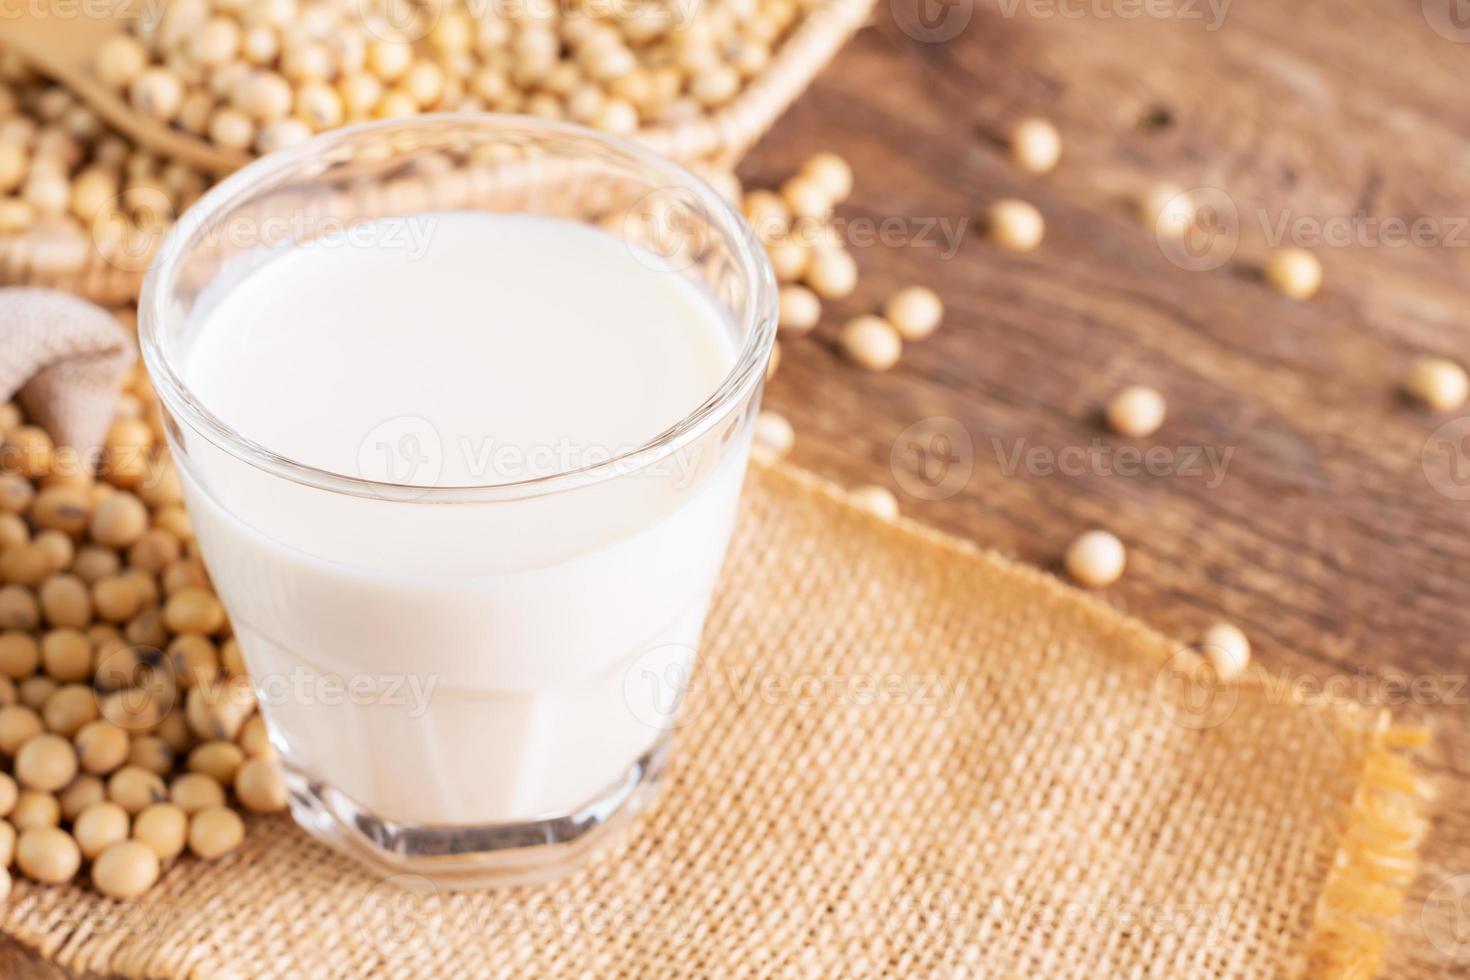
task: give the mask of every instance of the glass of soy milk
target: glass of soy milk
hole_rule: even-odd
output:
[[[380,868],[464,887],[550,876],[570,869],[652,795],[668,755],[674,717],[729,538],[775,328],[773,277],[762,250],[731,205],[687,170],[630,144],[579,128],[530,119],[479,115],[422,117],[337,131],[256,162],[215,187],[169,234],[143,288],[139,326],[147,366],[161,399],[203,558],[228,612],[285,770],[295,819],[314,835]]]

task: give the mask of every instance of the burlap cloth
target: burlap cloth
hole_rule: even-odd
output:
[[[88,457],[99,446],[115,411],[119,382],[136,357],[136,345],[127,330],[107,311],[64,292],[38,288],[0,289],[0,402],[15,397],[29,418],[46,429],[59,444],[73,447]]]
[[[420,881],[382,882],[310,841],[285,818],[253,820],[244,849],[217,864],[181,860],[142,901],[116,904],[82,888],[20,883],[0,914],[8,934],[73,969],[151,976],[389,977],[905,977],[1038,978],[1371,976],[1419,843],[1414,776],[1399,748],[1415,741],[1376,713],[1331,703],[1308,703],[1263,674],[1225,688],[1193,686],[1193,654],[1048,576],[910,524],[888,524],[850,507],[829,486],[789,469],[757,467],[748,482],[743,511],[662,799],[611,852],[561,884],[494,893],[440,894]]]

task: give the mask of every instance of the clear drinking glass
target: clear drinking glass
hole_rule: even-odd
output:
[[[650,799],[666,759],[672,725],[731,529],[775,326],[773,277],[763,252],[734,208],[684,168],[623,141],[576,127],[523,117],[428,116],[337,131],[253,163],[212,190],[169,233],[142,289],[139,332],[206,565],[228,612],[286,773],[294,817],[310,833],[391,873],[419,873],[451,887],[547,877],[571,868],[616,825]],[[481,486],[438,486],[433,479],[434,434],[411,419],[391,420],[363,441],[364,472],[336,473],[310,467],[244,437],[211,413],[183,379],[192,335],[218,298],[250,272],[304,242],[348,235],[374,219],[471,210],[538,214],[594,223],[694,282],[726,314],[738,353],[734,368],[696,411],[645,444],[538,478]],[[260,377],[260,398],[273,398],[271,377]],[[567,289],[577,289],[577,269],[564,268]]]

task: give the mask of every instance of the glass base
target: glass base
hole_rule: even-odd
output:
[[[610,842],[633,815],[646,808],[657,795],[669,751],[670,738],[666,733],[606,791],[571,811],[524,822],[475,826],[418,824],[381,819],[329,785],[282,760],[292,813],[297,824],[322,842],[388,875],[417,875],[445,889],[467,889],[541,882],[563,876],[581,866],[593,852]]]

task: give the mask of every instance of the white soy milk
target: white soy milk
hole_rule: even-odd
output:
[[[186,491],[208,567],[227,606],[265,709],[289,762],[384,819],[437,824],[481,824],[526,820],[574,808],[607,790],[658,738],[669,691],[648,679],[685,664],[698,639],[739,493],[749,426],[713,435],[656,468],[561,492],[490,503],[409,502],[318,490],[263,471],[195,439]],[[659,435],[696,409],[717,389],[737,359],[732,327],[720,308],[690,280],[596,228],[542,216],[448,213],[382,220],[348,239],[298,247],[211,287],[192,315],[182,374],[203,405],[242,435],[288,459],[338,474],[419,485],[478,486],[516,482],[598,462]]]

